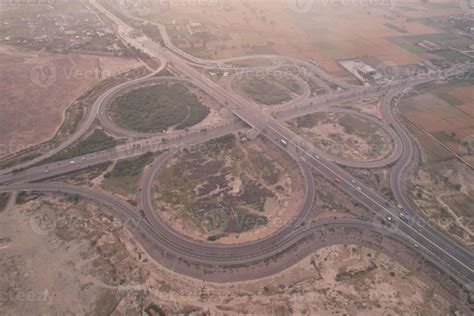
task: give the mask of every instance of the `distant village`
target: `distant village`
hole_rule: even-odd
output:
[[[98,17],[85,8],[78,11],[62,14],[55,10],[53,14],[53,8],[47,8],[45,12],[36,14],[33,18],[27,18],[15,19],[3,21],[0,25],[0,43],[18,46],[31,50],[44,50],[54,53],[71,53],[75,52],[99,54],[110,56],[123,56],[128,53],[126,47],[117,39],[112,30],[103,24]]]

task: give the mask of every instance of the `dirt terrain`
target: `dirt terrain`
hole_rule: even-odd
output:
[[[176,230],[196,239],[216,241],[223,243],[238,243],[261,238],[276,230],[290,220],[298,212],[304,193],[302,177],[297,169],[283,153],[259,139],[253,141],[244,136],[229,135],[206,143],[205,151],[182,153],[170,160],[167,164],[157,175],[155,194],[155,208],[160,217]]]
[[[348,104],[348,108],[351,108],[361,112],[367,114],[371,115],[379,119],[383,119],[381,108],[381,106],[383,99],[382,97],[375,97],[371,98],[368,98],[361,101],[352,102]]]
[[[214,5],[186,5],[172,4],[166,9],[159,6],[152,6],[150,14],[147,18],[156,20],[166,24],[173,41],[181,48],[195,55],[210,58],[222,58],[252,54],[271,53],[291,56],[304,59],[312,58],[318,61],[324,69],[335,75],[349,76],[337,63],[338,60],[370,56],[384,62],[392,62],[396,64],[418,63],[421,57],[390,42],[389,37],[433,33],[438,31],[422,24],[413,18],[433,15],[460,12],[459,7],[452,10],[421,4],[417,1],[407,1],[401,4],[390,1],[381,1],[372,5],[356,2],[347,2],[340,4],[336,1],[307,1],[308,9],[301,13],[296,6],[297,1],[260,1],[256,2],[237,0],[235,1],[216,1]]]
[[[474,250],[474,175],[471,169],[462,163],[456,160],[452,160],[444,162],[436,162],[424,164],[414,180],[415,188],[412,192],[412,200],[425,218],[436,227],[450,235],[454,239]]]
[[[114,290],[108,290],[124,283],[142,283],[150,273],[142,268],[144,259],[138,259],[140,252],[126,231],[109,216],[101,211],[99,206],[87,201],[76,199],[72,196],[52,195],[27,201],[31,196],[26,197],[19,194],[18,199],[21,204],[12,206],[0,214],[1,235],[0,239],[2,280],[0,284],[0,313],[5,315],[32,314],[103,314],[118,307]],[[130,307],[124,306],[124,311]]]
[[[236,80],[232,82],[233,89],[246,97],[250,100],[265,105],[274,105],[288,102],[302,93],[302,89],[297,81],[289,77],[286,78],[280,75],[276,76],[266,75],[247,75],[249,74],[240,76]]]
[[[347,159],[361,161],[377,160],[382,159],[390,154],[392,147],[390,138],[375,125],[368,122],[364,119],[346,114],[321,112],[308,115],[291,120],[285,123],[296,132],[308,139],[316,146],[335,156]]]
[[[418,135],[422,145],[427,151],[427,160],[432,161],[442,161],[454,157],[454,153],[463,156],[464,159],[472,165],[474,165],[474,103],[472,95],[472,91],[474,85],[461,84],[456,84],[430,89],[425,92],[402,99],[400,105],[400,109],[405,116],[414,124],[413,128]]]
[[[381,253],[358,246],[335,246],[319,250],[296,265],[272,277],[249,282],[233,283],[224,285],[204,282],[178,275],[155,264],[133,240],[128,232],[92,202],[61,195],[47,194],[39,197],[22,196],[18,198],[22,204],[10,206],[0,214],[0,279],[0,311],[3,315],[50,314],[138,314],[144,310],[156,309],[171,314],[195,312],[205,312],[234,315],[239,313],[270,314],[326,315],[331,314],[364,315],[424,314],[435,315],[447,315],[451,306],[411,272]]]
[[[63,55],[55,55],[43,53],[24,52],[8,46],[0,46],[0,62],[3,76],[10,79],[1,81],[0,88],[3,97],[0,102],[0,110],[3,114],[0,118],[0,157],[15,152],[47,140],[52,137],[62,121],[64,112],[71,103],[95,83],[110,76],[122,73],[140,66],[140,63],[132,59],[128,59],[111,57],[83,56],[73,54]]]

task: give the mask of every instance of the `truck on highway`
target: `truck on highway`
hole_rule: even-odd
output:
[[[400,213],[399,216],[400,219],[407,224],[410,224],[410,216],[409,218],[408,214],[404,213]]]
[[[280,141],[283,146],[287,147],[288,143],[289,142],[285,139],[281,139]]]

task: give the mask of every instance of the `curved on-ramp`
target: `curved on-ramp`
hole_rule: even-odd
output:
[[[243,76],[250,74],[256,74],[263,73],[264,76],[274,74],[279,74],[286,77],[290,78],[296,82],[302,90],[302,93],[299,94],[291,100],[282,104],[268,104],[270,105],[263,104],[261,105],[270,107],[275,106],[283,106],[288,107],[306,100],[311,96],[311,89],[308,83],[297,75],[290,73],[284,73],[283,71],[276,69],[268,69],[264,72],[260,70],[248,69],[249,70],[240,71],[229,76],[225,83],[225,87],[229,92],[237,93],[234,88],[233,83],[237,80],[241,80]],[[290,96],[296,93],[290,92]],[[253,99],[249,101],[254,102]]]
[[[393,143],[393,148],[390,154],[382,159],[365,161],[358,161],[341,158],[327,153],[320,149],[314,148],[315,153],[340,165],[357,168],[381,168],[396,162],[402,155],[404,144],[401,137],[390,127],[390,125],[371,115],[350,109],[335,107],[319,107],[317,108],[310,108],[303,111],[285,112],[275,115],[276,118],[280,120],[285,121],[301,116],[319,112],[334,113],[342,113],[359,117],[375,125],[382,130],[385,135],[391,138],[391,142]],[[294,142],[303,144],[307,141],[295,139]]]
[[[227,246],[196,242],[187,245],[182,243],[184,239],[175,240],[174,236],[169,236],[155,227],[133,207],[115,197],[86,188],[63,184],[41,183],[29,183],[0,188],[0,192],[21,191],[56,192],[77,195],[93,200],[106,207],[128,229],[147,251],[154,260],[171,270],[193,277],[214,282],[231,282],[255,279],[272,275],[281,271],[297,262],[312,252],[323,247],[339,244],[357,244],[362,242],[364,246],[380,250],[397,259],[397,254],[386,248],[379,246],[384,238],[398,242],[410,248],[415,252],[409,240],[401,235],[395,234],[387,235],[386,230],[383,226],[374,223],[351,219],[345,219],[320,221],[300,226],[282,239],[275,240],[270,251],[257,248],[249,249],[244,245]],[[271,258],[286,254],[290,254],[285,260],[275,260]],[[358,232],[360,239],[355,239],[351,232]],[[227,249],[237,250],[237,254],[231,251],[223,251]],[[343,233],[334,231],[342,229]],[[298,248],[301,243],[306,245]],[[241,252],[242,246],[246,250]],[[428,254],[425,259],[430,259]]]
[[[139,205],[143,210],[151,224],[158,230],[169,234],[173,239],[177,240],[188,249],[197,256],[200,254],[206,254],[214,256],[225,257],[225,261],[243,264],[248,261],[240,261],[246,258],[264,258],[269,256],[269,253],[275,252],[282,240],[307,220],[312,210],[312,207],[315,196],[315,188],[312,173],[307,165],[294,156],[290,155],[289,160],[296,163],[304,180],[305,186],[305,193],[303,201],[299,210],[295,216],[286,224],[273,233],[261,239],[245,243],[234,245],[215,244],[215,245],[192,240],[173,230],[165,223],[160,218],[155,212],[152,200],[153,195],[152,190],[155,184],[153,184],[157,171],[170,159],[178,152],[176,151],[170,151],[160,156],[153,162],[151,167],[144,175],[139,196]]]

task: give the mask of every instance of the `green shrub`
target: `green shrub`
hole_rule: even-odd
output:
[[[209,114],[209,109],[201,103],[197,97],[182,83],[176,83],[172,84],[166,84],[144,87],[136,89],[116,98],[111,105],[109,110],[112,117],[120,126],[141,132],[159,132],[173,126],[177,125],[177,129],[184,129],[200,122]]]
[[[107,149],[117,146],[118,142],[113,137],[109,136],[101,129],[96,129],[90,136],[76,144],[69,147],[46,160],[45,163],[68,159],[88,154]]]

